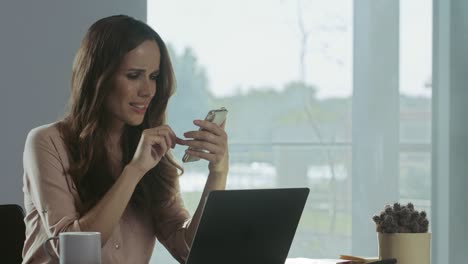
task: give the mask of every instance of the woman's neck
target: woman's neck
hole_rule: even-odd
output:
[[[106,143],[106,149],[108,154],[110,169],[111,173],[115,179],[119,176],[122,170],[122,164],[123,156],[122,158],[121,140],[123,132],[123,128],[118,130],[109,130],[107,134]]]
[[[106,143],[106,147],[109,153],[113,156],[121,157],[121,140],[124,128],[124,124],[119,122],[118,124],[111,124],[108,128]]]

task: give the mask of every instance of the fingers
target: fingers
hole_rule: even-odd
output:
[[[215,144],[222,144],[223,140],[223,138],[212,133],[207,131],[191,131],[184,133],[184,135],[187,138],[191,138],[197,140],[209,142]]]
[[[192,156],[195,156],[209,161],[215,163],[217,163],[221,161],[222,156],[216,154],[204,152],[202,151],[192,150],[188,149],[190,150],[186,150],[186,153]]]
[[[224,129],[225,121],[221,125],[217,125],[211,122],[203,120],[195,120],[193,123],[201,128],[197,131],[191,131],[184,133],[184,136],[192,140],[188,140],[177,137],[173,130],[169,126],[165,125],[147,129],[143,131],[143,135],[148,138],[148,142],[152,147],[151,151],[153,155],[163,156],[170,148],[174,148],[176,144],[185,145],[196,149],[198,150],[188,149],[187,153],[194,156],[216,163],[220,162],[227,152],[227,135]]]
[[[144,130],[142,134],[145,138],[145,141],[152,147],[151,151],[154,157],[155,154],[161,156],[165,155],[170,148],[174,148],[177,142],[182,140],[177,137],[172,129],[166,125],[161,126]]]
[[[186,145],[187,145],[193,148],[198,149],[205,150],[209,152],[209,153],[218,154],[224,154],[224,150],[222,146],[223,145],[219,145],[211,143],[206,141],[192,140],[188,140]]]
[[[164,156],[167,152],[169,148],[166,142],[166,140],[160,137],[158,139],[157,137],[153,139],[151,144],[152,150],[152,152],[154,151],[157,153],[152,153],[154,157],[160,157]],[[155,155],[153,154],[157,154],[158,155]]]
[[[188,141],[189,140],[185,140],[177,137],[176,140],[176,144],[183,145],[187,145]]]
[[[195,120],[194,124],[200,127],[200,130],[196,131],[191,131],[184,133],[184,137],[191,138],[194,140],[185,140],[183,143],[193,148],[188,150],[187,154],[195,156],[200,158],[205,159],[211,162],[217,163],[225,156],[227,149],[227,135],[224,129],[224,123],[219,126],[215,124],[208,121],[200,120]]]
[[[200,127],[200,130],[196,131],[191,131],[184,133],[184,136],[188,138],[193,138],[197,140],[207,141],[216,144],[221,144],[227,141],[227,135],[224,130],[224,126],[225,122],[224,122],[219,126],[211,122],[203,120],[194,120],[194,124]]]
[[[146,130],[144,131],[148,131],[147,133],[151,134],[151,135],[164,138],[168,147],[173,148],[174,148],[178,140],[178,138],[170,127],[166,125],[163,125],[158,127],[152,128]]]
[[[145,130],[142,134],[143,140],[145,144],[145,145],[149,145],[151,148],[151,152],[152,156],[156,159],[163,156],[168,150],[168,146],[165,138],[161,136],[156,136],[150,133],[150,131]]]
[[[216,135],[224,137],[226,136],[226,132],[224,130],[224,126],[225,122],[224,122],[220,125],[215,124],[209,121],[203,120],[194,120],[193,123],[201,128],[202,129],[211,132]]]

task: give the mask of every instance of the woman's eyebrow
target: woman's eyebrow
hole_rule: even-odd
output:
[[[146,71],[145,69],[137,68],[128,68],[127,71],[143,72],[147,72]]]
[[[138,68],[128,68],[126,71],[140,72],[145,73],[146,71],[146,69]],[[153,70],[152,74],[159,74],[160,70],[158,69],[154,71]]]

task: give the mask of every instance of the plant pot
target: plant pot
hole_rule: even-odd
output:
[[[381,259],[396,258],[398,264],[430,264],[430,249],[431,233],[378,233],[379,248],[379,258]]]

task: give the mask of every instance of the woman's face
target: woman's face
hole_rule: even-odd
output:
[[[148,106],[156,92],[156,79],[159,73],[160,57],[160,52],[157,43],[154,41],[147,40],[126,54],[122,62],[113,79],[114,86],[111,88],[110,92],[105,101],[107,111],[109,112],[113,127],[122,127],[126,124],[134,126],[138,125],[142,123]]]

